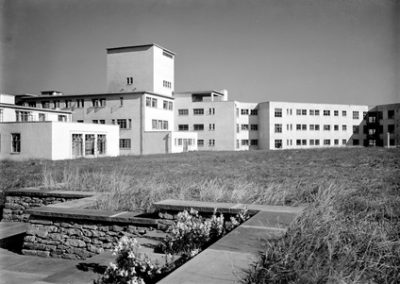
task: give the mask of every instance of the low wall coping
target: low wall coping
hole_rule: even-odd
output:
[[[38,188],[26,188],[14,190],[7,190],[5,193],[6,196],[14,196],[45,197],[51,197],[72,198],[82,198],[89,197],[100,194],[96,192],[71,191],[61,190],[48,190],[42,187]]]

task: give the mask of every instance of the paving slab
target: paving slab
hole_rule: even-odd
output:
[[[231,252],[211,249],[207,249],[169,275],[157,283],[164,284],[175,284],[198,283],[206,283],[210,284],[225,283],[240,283],[240,280],[244,275],[245,270],[248,269],[249,264],[255,261],[256,259],[255,255],[249,253]]]
[[[240,226],[249,227],[261,227],[268,228],[266,227],[284,228],[288,227],[294,220],[295,219],[297,215],[296,213],[288,212],[260,211],[260,212],[256,214],[248,220],[243,224]]]
[[[250,227],[248,228],[238,227],[222,238],[208,248],[220,251],[234,252],[251,253],[256,254],[261,251],[263,251],[265,247],[265,243],[269,240],[279,238],[284,234],[285,230],[277,230],[261,228],[254,228]]]
[[[18,235],[26,232],[27,229],[29,225],[27,223],[13,222],[0,222],[0,240],[16,235]]]

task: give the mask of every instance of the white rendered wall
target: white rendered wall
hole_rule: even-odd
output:
[[[143,115],[144,123],[144,131],[172,131],[174,126],[174,110],[163,109],[163,101],[172,102],[174,107],[174,100],[172,99],[166,98],[159,96],[147,94],[143,98],[143,107],[144,111]],[[152,124],[152,120],[159,120],[168,121],[168,129],[163,130],[161,129],[153,129]],[[157,99],[157,107],[146,106],[146,98]]]
[[[359,139],[361,146],[365,137],[362,131],[363,113],[368,111],[368,106],[356,105],[317,104],[307,103],[271,102],[269,102],[269,111],[268,115],[269,123],[269,129],[262,127],[260,131],[269,131],[269,134],[264,133],[260,133],[260,137],[269,137],[269,149],[275,149],[275,140],[282,139],[282,149],[314,148],[317,147],[335,147],[344,146],[341,140],[346,140],[346,145],[352,145],[352,139]],[[282,118],[275,117],[275,108],[282,108]],[[282,124],[282,133],[275,133],[275,124]],[[319,146],[310,145],[311,138],[313,140],[317,139],[321,141]],[[313,116],[309,114],[309,109],[314,110],[319,110],[319,116]],[[353,134],[353,125],[361,127],[359,134]],[[297,115],[297,109],[307,110],[307,115]],[[307,145],[296,145],[297,139],[306,140]],[[314,125],[318,124],[320,128],[319,131],[314,130],[310,130],[310,124]],[[297,124],[306,125],[307,130],[297,130]],[[359,119],[353,119],[353,111],[359,111]],[[332,143],[328,146],[323,144],[326,138]],[[324,116],[324,110],[330,110],[330,116]],[[330,125],[330,130],[324,130],[324,125]],[[335,146],[334,141],[335,139],[339,140],[339,144]],[[260,111],[265,112],[266,108],[261,106]],[[334,117],[334,111],[338,111],[339,115]],[[265,120],[265,113],[259,117]],[[342,111],[346,111],[346,116],[342,116]],[[334,125],[338,125],[338,130],[334,130]],[[266,121],[260,121],[260,125],[266,123]],[[346,130],[343,130],[343,125],[346,125]],[[268,146],[263,146],[264,150]],[[290,140],[293,143],[290,145]]]
[[[14,95],[4,94],[0,94],[0,103],[9,104],[15,104],[15,97]]]
[[[174,60],[175,56],[169,53],[173,57],[171,58],[163,55],[164,50],[156,46],[153,46],[154,52],[154,82],[154,86],[152,92],[167,96],[172,96],[172,92],[174,91]],[[167,81],[171,83],[171,87],[164,86],[163,81]]]
[[[107,88],[108,92],[122,92],[145,91],[153,92],[154,72],[153,68],[154,64],[154,50],[152,46],[145,46],[147,47],[133,48],[126,48],[119,50],[112,50],[107,53]],[[133,77],[133,84],[127,84],[127,77]]]
[[[170,133],[171,141],[171,153],[179,153],[184,152],[184,145],[179,145],[178,139],[190,139],[194,140],[194,144],[193,142],[192,144],[187,146],[187,151],[197,151],[198,149],[197,142],[198,136],[196,132],[182,132],[174,131]]]

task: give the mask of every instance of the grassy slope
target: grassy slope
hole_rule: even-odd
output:
[[[41,184],[51,185],[56,182],[65,182],[68,189],[77,190],[93,190],[110,192],[110,197],[102,201],[100,207],[114,209],[148,208],[153,201],[170,198],[269,204],[284,204],[288,205],[309,204],[305,214],[295,222],[283,239],[272,241],[259,261],[250,270],[245,283],[367,283],[397,283],[400,274],[400,149],[378,149],[337,149],[293,151],[195,153],[138,157],[124,157],[53,162],[31,161],[22,163],[0,162],[0,189]]]

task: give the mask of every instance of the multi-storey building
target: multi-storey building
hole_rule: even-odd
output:
[[[364,124],[363,119],[366,115],[368,111],[368,106],[357,105],[322,104],[281,102],[267,102],[259,104],[258,108],[260,129],[259,130],[260,149],[285,149],[341,146],[352,145],[356,146],[361,145],[366,137],[362,130]]]
[[[114,124],[119,125],[119,146],[121,155],[136,154],[168,153],[197,150],[197,136],[196,132],[180,133],[174,132],[174,99],[172,95],[174,84],[174,53],[160,46],[153,44],[146,45],[112,48],[107,49],[107,77],[108,93],[84,94],[71,94],[65,95],[56,91],[47,91],[38,96],[32,95],[19,96],[19,104],[46,109],[58,109],[72,111],[72,121],[84,123],[105,124]]]
[[[364,127],[364,133],[366,134],[367,138],[364,143],[364,146],[400,146],[400,103],[396,104],[379,105],[374,107],[370,109],[366,118],[366,124]]]

